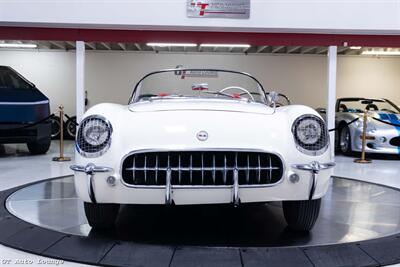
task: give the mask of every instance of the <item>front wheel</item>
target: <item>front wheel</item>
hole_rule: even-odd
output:
[[[285,218],[287,222],[289,227],[293,230],[298,231],[310,231],[313,227],[318,217],[320,209],[321,203],[321,199],[314,199],[316,200],[292,201],[283,201],[282,205]]]
[[[87,219],[90,226],[95,229],[106,229],[113,228],[118,214],[120,204],[96,204],[84,202],[84,208]]]
[[[341,128],[339,138],[339,148],[341,152],[345,155],[350,155],[352,154],[352,150],[351,137],[350,130],[348,126],[343,126],[345,127]]]
[[[42,140],[27,143],[28,148],[31,154],[35,155],[44,154],[48,151],[50,147],[51,141],[50,137]]]

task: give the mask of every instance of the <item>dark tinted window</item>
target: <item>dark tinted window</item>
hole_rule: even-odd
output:
[[[16,72],[9,68],[5,67],[0,67],[0,89],[28,89],[32,89],[32,86],[17,74]]]

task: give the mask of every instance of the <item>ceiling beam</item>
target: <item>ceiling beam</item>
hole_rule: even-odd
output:
[[[142,51],[142,50],[141,46],[137,43],[134,43],[134,45],[138,51]]]
[[[284,48],[286,46],[275,46],[277,47],[273,47],[271,51],[271,53],[275,53]]]
[[[268,46],[261,46],[257,48],[256,53],[260,53],[265,50]]]
[[[66,46],[64,42],[58,41],[50,41],[50,44],[58,48],[59,49],[66,50]]]
[[[51,47],[50,42],[44,41],[40,41],[36,42],[36,43],[39,49],[43,48],[44,49],[50,49]]]
[[[249,52],[247,51],[252,47],[250,46],[247,47],[243,49],[243,53]]]
[[[93,50],[96,50],[96,47],[95,43],[89,42],[85,42],[85,46],[86,45]]]
[[[350,50],[350,48],[346,46],[347,47],[338,47],[337,52],[338,54],[344,52],[348,50]]]
[[[304,54],[309,53],[311,51],[317,48],[315,46],[311,46],[309,47],[303,47],[301,48],[301,52],[299,53]]]
[[[75,49],[76,47],[76,43],[72,41],[66,41],[66,43]]]
[[[111,50],[111,47],[108,43],[104,42],[99,43],[104,47],[109,50]]]
[[[126,45],[123,43],[118,43],[118,45],[122,50],[126,51]]]
[[[350,50],[346,50],[344,53],[344,55],[360,55],[362,53],[363,49],[348,49]]]
[[[321,54],[327,52],[328,51],[328,47],[321,47],[317,48],[315,53],[317,54]]]
[[[302,47],[300,46],[288,46],[286,52],[287,53],[289,54],[290,53],[294,52]]]

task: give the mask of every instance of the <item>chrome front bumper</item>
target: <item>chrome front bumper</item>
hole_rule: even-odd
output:
[[[89,198],[92,203],[97,203],[96,198],[94,191],[94,177],[95,173],[100,173],[111,172],[114,170],[112,168],[100,166],[96,166],[90,162],[88,165],[84,166],[77,165],[73,165],[70,167],[73,171],[78,172],[85,173],[87,178],[87,185]],[[308,164],[296,164],[292,165],[293,168],[298,170],[309,171],[311,174],[311,181],[309,191],[309,199],[312,200],[317,184],[317,179],[318,173],[322,170],[330,169],[336,165],[332,162],[326,163],[321,163],[314,161]],[[232,196],[231,200],[234,205],[237,206],[240,204],[239,191],[240,190],[238,176],[238,170],[234,170],[234,181],[232,187]],[[169,205],[173,204],[172,193],[171,174],[169,176],[167,171],[167,177],[165,187],[165,204]]]

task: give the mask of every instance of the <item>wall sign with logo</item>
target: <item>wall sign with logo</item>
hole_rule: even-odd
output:
[[[204,18],[225,18],[244,19],[248,19],[250,16],[250,0],[187,0],[187,17]]]

